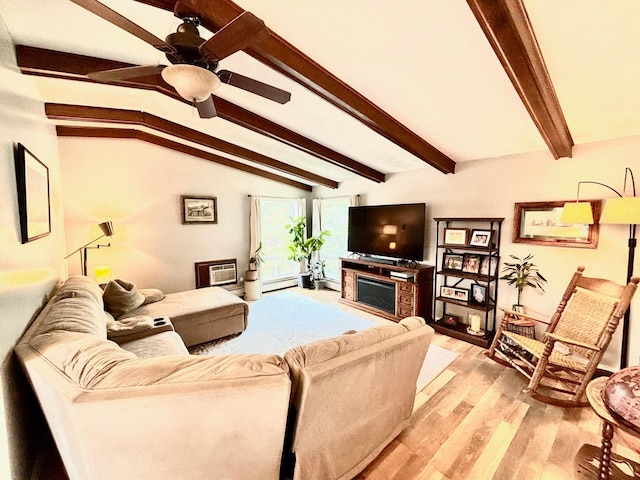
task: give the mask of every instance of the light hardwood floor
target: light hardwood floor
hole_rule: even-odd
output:
[[[589,407],[568,409],[547,405],[533,399],[522,391],[526,386],[524,378],[513,370],[496,363],[485,356],[485,349],[436,333],[433,344],[460,353],[459,357],[430,384],[417,394],[415,410],[409,425],[355,480],[440,480],[490,480],[566,480],[574,478],[574,457],[584,443],[600,445],[600,420]],[[304,291],[300,289],[301,293],[332,304],[357,315],[380,321],[377,317],[338,303],[339,293],[330,291]],[[624,446],[616,443],[613,451],[638,462],[639,456]]]

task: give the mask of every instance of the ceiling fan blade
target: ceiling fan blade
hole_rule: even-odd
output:
[[[213,97],[210,95],[205,101],[201,102],[196,102],[195,104],[199,114],[200,118],[208,119],[209,118],[213,118],[217,116],[217,112],[213,101]]]
[[[135,66],[89,73],[87,76],[93,80],[101,82],[113,82],[132,78],[150,76],[159,74],[166,67],[162,65],[157,65],[153,66]]]
[[[70,0],[74,3],[82,7],[118,27],[137,37],[161,51],[165,53],[175,53],[175,49],[163,40],[157,37],[120,14],[100,2],[96,0]]]
[[[268,99],[281,104],[287,103],[291,98],[291,93],[278,88],[248,77],[226,70],[221,70],[217,73],[222,83],[225,83],[250,92]]]
[[[268,30],[263,21],[258,18],[250,12],[245,11],[221,29],[199,47],[200,52],[210,61],[219,61],[238,51],[248,47],[252,44],[264,38],[268,35]]]

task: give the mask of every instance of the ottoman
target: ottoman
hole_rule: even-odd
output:
[[[130,317],[145,315],[152,317],[169,317],[176,331],[181,337],[187,347],[230,335],[243,332],[247,328],[248,312],[248,304],[238,296],[220,287],[208,287],[198,289],[168,294],[160,301],[143,305],[119,317],[118,320]]]

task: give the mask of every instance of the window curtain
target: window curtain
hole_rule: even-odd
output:
[[[260,216],[261,212],[261,196],[250,196],[250,247],[249,258],[253,255],[262,241]]]

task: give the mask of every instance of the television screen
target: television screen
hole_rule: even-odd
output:
[[[348,250],[355,253],[408,260],[423,260],[424,252],[425,217],[426,206],[425,202],[415,204],[407,204],[349,207]]]

